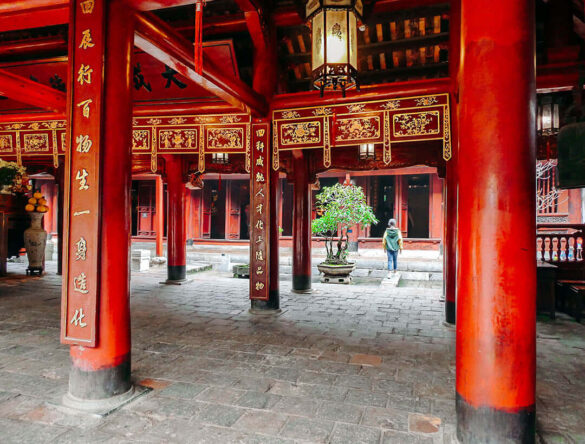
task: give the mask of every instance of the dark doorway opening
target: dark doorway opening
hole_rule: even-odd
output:
[[[425,174],[423,175],[414,175],[408,177],[408,191],[407,195],[408,203],[408,238],[429,238],[429,175]]]
[[[381,238],[382,237],[390,219],[395,217],[395,176],[374,176],[371,182],[370,196],[374,197],[374,201],[372,204],[376,217],[379,221],[378,224],[372,225],[370,228],[370,237],[377,238]]]

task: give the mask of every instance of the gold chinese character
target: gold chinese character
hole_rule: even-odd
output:
[[[85,210],[81,211],[78,211],[73,214],[74,216],[78,216],[86,214],[90,214],[90,210]]]
[[[263,208],[263,204],[261,203],[256,206],[256,211],[260,214],[262,214]]]
[[[264,143],[261,141],[257,141],[256,145],[256,149],[261,152],[263,152],[264,148]]]
[[[82,86],[85,83],[91,84],[91,75],[93,71],[93,69],[88,65],[86,65],[82,64],[78,71],[78,75],[77,80]]]
[[[77,107],[82,107],[82,113],[84,117],[89,118],[90,113],[90,109],[89,105],[92,103],[92,99],[88,99],[86,100],[81,102],[77,104]]]
[[[260,197],[264,198],[265,196],[263,192],[263,189],[259,189],[259,190],[256,194],[255,196],[257,197],[261,196]]]
[[[258,290],[262,290],[264,288],[264,284],[260,282],[257,282],[255,287],[257,291]]]
[[[77,146],[76,151],[80,152],[81,153],[85,153],[89,152],[92,145],[92,142],[88,135],[78,135],[76,139]]]
[[[82,170],[78,170],[76,177],[77,178],[75,179],[80,181],[79,188],[79,190],[85,190],[89,189],[89,186],[87,185],[87,181],[86,177],[88,176],[88,172],[83,168]]]
[[[263,137],[265,133],[265,129],[259,129],[255,131],[257,132],[256,133],[257,137]]]
[[[260,166],[262,167],[264,166],[263,157],[264,156],[259,156],[256,161],[256,166]]]
[[[82,236],[76,244],[75,243],[76,250],[75,255],[76,253],[76,257],[75,260],[86,260],[87,245],[86,240]]]
[[[93,12],[94,4],[94,0],[85,0],[80,3],[82,12],[84,14],[90,14]]]
[[[256,243],[260,243],[263,242],[263,238],[259,235],[257,237]]]
[[[263,230],[264,226],[263,221],[259,220],[258,222],[257,220],[256,227],[258,229]]]
[[[260,261],[264,261],[263,252],[261,251],[256,251],[255,256],[256,256],[256,260]]]
[[[93,42],[90,29],[85,29],[87,30],[82,31],[82,39],[79,48],[84,49],[84,50],[88,48],[94,47],[95,45]]]
[[[262,275],[264,272],[263,268],[260,266],[258,266],[256,272],[257,275]]]
[[[79,276],[73,278],[74,290],[78,292],[83,294],[87,294],[89,291],[87,288],[87,277],[83,271]]]
[[[86,327],[86,323],[82,321],[85,316],[85,314],[83,314],[83,309],[81,308],[76,310],[74,316],[71,320],[70,323],[76,326],[85,327]]]
[[[258,172],[256,175],[256,181],[259,182],[264,182],[265,180],[264,175],[262,173]]]

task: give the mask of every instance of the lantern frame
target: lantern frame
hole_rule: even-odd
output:
[[[357,32],[359,24],[362,20],[363,8],[362,0],[308,0],[306,6],[306,18],[311,29],[312,43],[312,56],[311,65],[313,86],[320,91],[322,96],[326,89],[336,90],[339,88],[344,96],[347,89],[355,88],[359,90],[357,63]],[[337,54],[331,47],[337,33],[344,46],[337,45]],[[336,16],[330,30],[331,19]],[[338,57],[343,61],[331,61]],[[319,40],[316,41],[316,35],[320,33]]]

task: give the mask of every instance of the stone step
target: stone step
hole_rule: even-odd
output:
[[[186,266],[186,273],[189,274],[193,274],[206,271],[212,270],[212,265],[208,263],[202,262],[196,262],[194,263],[188,263]]]

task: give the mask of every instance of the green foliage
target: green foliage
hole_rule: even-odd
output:
[[[318,213],[321,213],[321,217],[313,221],[312,226],[313,234],[324,237],[327,254],[326,264],[347,264],[348,235],[347,231],[355,225],[369,226],[378,222],[371,208],[366,202],[366,198],[361,187],[350,185],[335,184],[334,186],[324,188],[316,197],[316,205]],[[337,237],[337,248],[334,252],[333,241]]]

